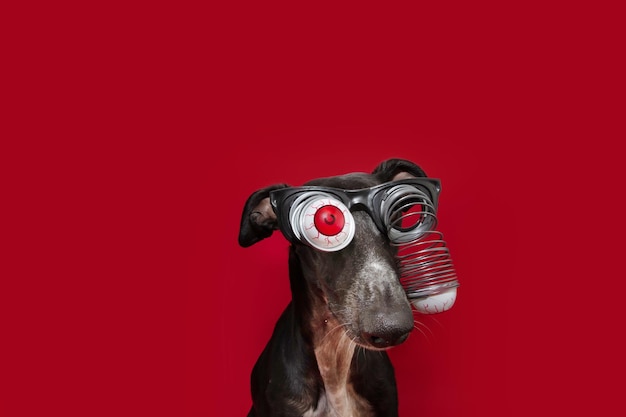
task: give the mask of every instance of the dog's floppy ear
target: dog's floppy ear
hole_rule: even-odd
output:
[[[404,159],[392,158],[394,159],[389,159],[382,162],[375,168],[372,174],[379,178],[383,182],[415,177],[426,177],[426,174],[419,166],[412,162]]]
[[[274,190],[288,187],[288,184],[277,184],[258,190],[251,195],[246,202],[243,211],[240,226],[240,231],[238,240],[241,247],[248,247],[259,241],[272,235],[273,231],[278,229],[277,217],[272,208],[269,199],[269,193]]]

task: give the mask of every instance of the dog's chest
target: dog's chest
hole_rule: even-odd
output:
[[[350,367],[355,348],[355,344],[341,332],[328,333],[315,348],[315,354],[319,371],[324,383],[324,390],[315,408],[312,408],[305,413],[303,417],[374,417],[373,411],[368,401],[356,393],[350,380]]]
[[[373,417],[374,415],[368,402],[356,394],[353,390],[351,385],[347,385],[342,389],[331,392],[323,393],[315,409],[311,408],[307,412],[303,414],[303,417]]]

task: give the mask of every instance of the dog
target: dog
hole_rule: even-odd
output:
[[[331,214],[320,227],[330,230],[319,245],[342,246],[339,250],[316,247],[315,234],[308,236],[308,224],[298,228],[291,223],[298,221],[285,202],[293,191],[336,189],[341,190],[371,190],[388,183],[427,176],[419,166],[408,160],[393,158],[382,162],[370,173],[353,173],[311,180],[300,188],[278,183],[256,191],[245,202],[240,224],[239,245],[247,248],[279,230],[289,239],[289,276],[292,299],[277,321],[272,336],[253,367],[251,379],[252,406],[247,417],[290,416],[320,417],[325,416],[398,416],[398,399],[394,368],[385,350],[404,342],[414,328],[414,318],[411,304],[400,281],[397,251],[372,210],[366,191],[353,191],[350,209],[335,203],[339,208],[330,207]],[[334,227],[345,229],[349,221],[348,245],[332,233]],[[332,223],[345,214],[342,225]]]

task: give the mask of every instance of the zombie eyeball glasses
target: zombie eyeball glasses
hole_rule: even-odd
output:
[[[391,244],[398,248],[397,257],[400,262],[400,280],[409,298],[417,311],[426,314],[443,312],[452,307],[456,298],[456,289],[459,285],[448,249],[441,233],[434,230],[437,224],[436,212],[441,181],[431,178],[411,178],[382,184],[374,187],[356,190],[347,190],[329,187],[312,186],[292,187],[275,190],[270,193],[270,202],[277,216],[280,230],[291,243],[301,242],[321,251],[338,251],[348,246],[354,237],[355,225],[351,211],[364,210],[370,215],[376,225],[388,238]]]

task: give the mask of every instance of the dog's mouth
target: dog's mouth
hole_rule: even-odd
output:
[[[359,346],[366,349],[380,351],[386,350],[405,342],[413,329],[414,322],[412,312],[408,321],[403,311],[384,316],[374,314],[377,319],[373,320],[371,319],[359,320],[359,318],[349,318],[336,314],[330,310],[334,320],[326,321],[329,326],[328,332],[339,331],[343,333],[342,337],[346,337]]]
[[[408,339],[410,332],[406,332],[399,337],[393,340],[386,339],[380,336],[367,334],[364,333],[358,334],[348,328],[344,330],[345,335],[355,343],[359,347],[375,351],[385,351],[404,342]]]
[[[386,350],[405,342],[408,338],[410,334],[410,330],[402,333],[398,333],[399,336],[386,337],[375,334],[363,333],[357,338],[357,343],[358,345],[371,350]]]

